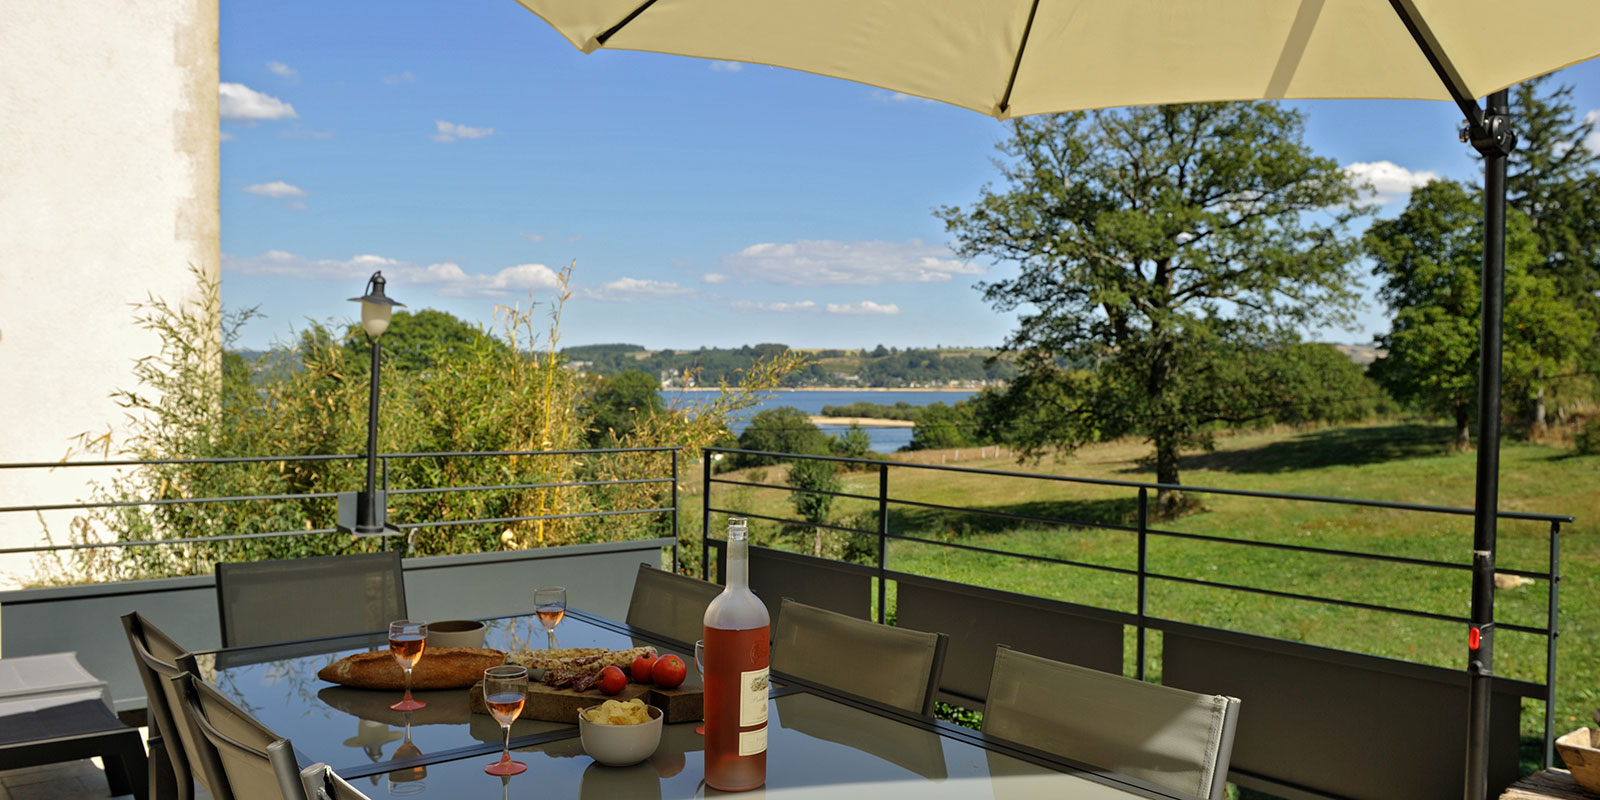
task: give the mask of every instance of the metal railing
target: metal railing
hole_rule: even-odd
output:
[[[582,450],[409,452],[380,454],[381,489],[392,496],[555,489],[594,489],[611,486],[669,484],[671,502],[662,506],[528,515],[404,521],[393,522],[398,531],[375,535],[388,550],[390,538],[426,528],[639,515],[668,515],[674,540],[678,534],[678,487],[680,447],[646,447]],[[425,458],[489,458],[618,455],[666,452],[671,454],[671,472],[667,475],[619,479],[571,480],[530,483],[413,487],[390,490],[389,467],[392,461]],[[156,498],[0,506],[0,514],[12,514],[229,503],[333,500],[337,491],[228,496]],[[94,549],[156,547],[304,537],[339,533],[333,526],[289,531],[268,531],[220,535],[62,543],[0,548],[0,556],[59,552]],[[337,454],[246,457],[0,463],[0,470],[40,470],[241,464],[285,464],[301,462],[364,461],[365,455]],[[672,559],[676,565],[678,554],[675,546]],[[334,512],[330,506],[328,516],[331,523]]]
[[[722,448],[707,448],[703,466],[701,578],[708,578],[709,549],[721,542],[710,537],[711,514],[724,514],[876,537],[876,561],[877,621],[885,622],[889,541],[905,542],[1106,572],[1131,577],[1135,582],[1136,678],[1145,679],[1147,633],[1155,619],[1149,614],[1149,588],[1152,581],[1182,584],[1467,625],[1472,622],[1466,614],[1452,614],[1156,572],[1148,566],[1151,539],[1190,540],[1222,545],[1391,563],[1472,574],[1470,563],[1179,531],[1151,525],[1151,493],[1166,490],[1264,500],[1339,505],[1471,518],[1473,509],[1434,505],[1067,476],[1014,471],[829,456],[813,456]],[[1037,515],[970,506],[955,506],[894,497],[890,491],[890,472],[896,470],[932,471],[1124,489],[1137,494],[1132,524]],[[1074,559],[1023,553],[890,531],[891,506],[964,514],[1028,523],[1114,531],[1136,536],[1135,566],[1131,568]],[[1497,568],[1496,573],[1548,581],[1547,608],[1542,626],[1495,622],[1497,628],[1545,638],[1544,766],[1552,766],[1556,685],[1561,525],[1574,522],[1570,515],[1499,511],[1498,518],[1548,524],[1548,568],[1544,570]],[[865,501],[876,504],[876,529],[828,524],[720,507],[712,502],[713,485],[750,487]],[[759,457],[789,462],[804,460],[829,461],[877,472],[877,493],[871,494],[810,489],[714,476],[714,454]]]

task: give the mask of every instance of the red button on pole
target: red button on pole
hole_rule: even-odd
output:
[[[1469,649],[1474,651],[1479,649],[1481,638],[1481,633],[1479,627],[1471,627],[1469,630],[1469,635],[1468,639]]]

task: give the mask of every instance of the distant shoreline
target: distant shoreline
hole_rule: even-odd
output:
[[[942,387],[925,388],[921,387],[782,387],[770,391],[831,392],[839,392],[843,391],[856,392],[979,392],[983,387],[974,388]],[[662,392],[720,392],[720,387],[694,387],[692,388],[662,388]]]
[[[857,417],[809,416],[809,422],[818,425],[839,425],[843,426],[856,425],[863,427],[906,428],[915,428],[915,423],[909,420]]]

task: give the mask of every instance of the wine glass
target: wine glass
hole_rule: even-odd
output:
[[[694,659],[697,670],[701,676],[703,685],[705,668],[704,663],[704,640],[697,640],[694,644]],[[696,727],[695,733],[703,736],[706,732],[703,718],[701,724]]]
[[[422,782],[428,776],[425,764],[392,771],[388,773],[388,794],[395,796],[406,796],[419,794],[426,790]],[[412,717],[410,712],[406,712],[404,738],[392,756],[391,760],[412,759],[424,755],[411,739],[411,729]]]
[[[525,702],[529,674],[524,666],[504,665],[486,669],[484,675],[483,698],[491,714],[504,730],[504,746],[500,760],[484,767],[486,773],[499,776],[508,776],[518,774],[526,770],[525,764],[511,760],[509,753],[509,740],[511,724],[518,718]]]
[[[412,671],[422,655],[427,637],[427,623],[407,620],[400,620],[389,623],[389,636],[391,651],[404,673],[405,679],[405,693],[402,700],[390,706],[391,710],[406,712],[418,710],[425,707],[426,703],[414,699],[411,690]]]
[[[549,647],[553,649],[556,643],[554,631],[563,619],[567,605],[566,588],[558,586],[538,587],[535,592],[536,613],[549,638]]]

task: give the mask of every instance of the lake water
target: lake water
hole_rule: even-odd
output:
[[[836,406],[864,402],[888,405],[904,402],[914,406],[924,406],[939,402],[950,405],[976,395],[974,390],[933,391],[833,390],[778,390],[731,425],[735,435],[742,431],[750,417],[762,410],[786,406],[794,407],[810,415],[820,415],[824,406]],[[909,427],[866,427],[873,451],[883,453],[893,452],[910,444],[913,429]],[[670,405],[695,405],[698,399],[711,397],[713,393],[701,391],[663,390],[662,395]],[[833,425],[819,425],[823,432],[831,436],[846,430],[847,426]]]

